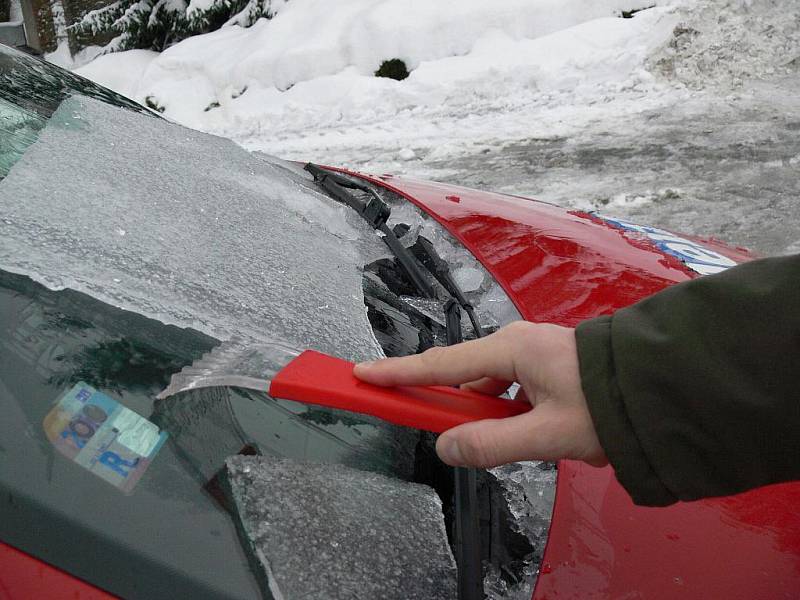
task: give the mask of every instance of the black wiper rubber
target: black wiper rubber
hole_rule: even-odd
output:
[[[455,513],[453,527],[453,536],[458,572],[458,596],[460,600],[482,600],[484,596],[482,581],[479,511],[477,495],[477,473],[474,468],[456,467],[454,471],[454,479]],[[452,298],[445,305],[446,338],[448,346],[463,342],[461,327],[461,312],[458,301]]]
[[[427,298],[436,298],[433,287],[422,272],[413,256],[400,242],[395,234],[386,223],[391,213],[390,209],[373,188],[364,184],[357,183],[342,175],[329,171],[311,163],[307,163],[304,168],[314,176],[315,182],[328,192],[334,199],[352,208],[374,228],[382,233],[384,241],[421,294]],[[368,193],[371,197],[368,202],[364,202],[347,191],[347,189],[356,189]]]

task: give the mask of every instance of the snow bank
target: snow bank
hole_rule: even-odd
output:
[[[644,60],[649,49],[665,40],[670,28],[661,9],[643,12],[633,19],[619,19],[620,12],[646,4],[640,1],[600,0],[510,0],[490,4],[480,0],[465,0],[455,3],[431,3],[424,0],[354,0],[338,3],[333,11],[326,0],[292,0],[273,20],[261,20],[248,30],[234,26],[183,41],[145,63],[141,52],[103,56],[77,72],[143,102],[147,97],[165,109],[165,115],[189,126],[238,138],[264,132],[289,135],[295,130],[324,127],[339,123],[389,119],[399,113],[448,105],[465,106],[477,99],[484,103],[506,99],[511,92],[524,102],[538,89],[580,88],[602,81],[624,82]],[[412,75],[402,82],[373,76],[383,60],[402,58]]]
[[[143,75],[151,63],[159,56],[158,52],[147,50],[131,50],[123,53],[114,53],[105,55],[81,68],[78,72],[83,76],[96,81],[102,81],[104,86],[108,87],[127,97],[136,99],[140,98],[139,88]],[[144,103],[147,93],[140,100]]]

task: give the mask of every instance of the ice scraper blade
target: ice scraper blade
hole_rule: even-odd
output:
[[[169,386],[158,397],[165,398],[182,391],[213,386],[227,386],[244,387],[265,392],[271,397],[375,416],[393,424],[439,433],[463,423],[491,418],[503,418],[521,414],[531,409],[530,403],[505,399],[443,386],[414,386],[380,387],[360,381],[353,374],[354,363],[311,350],[299,353],[279,345],[253,348],[227,344],[219,347],[173,377]]]

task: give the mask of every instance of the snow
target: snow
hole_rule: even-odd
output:
[[[274,19],[258,21],[252,28],[226,27],[206,35],[193,37],[168,49],[139,74],[139,57],[131,57],[134,67],[129,79],[137,81],[134,98],[142,102],[147,95],[157,98],[169,117],[187,125],[236,137],[280,123],[284,134],[291,125],[312,129],[343,120],[370,121],[445,103],[467,104],[474,95],[496,98],[508,94],[508,84],[515,82],[527,96],[540,85],[572,86],[579,83],[588,61],[597,66],[607,58],[622,57],[623,62],[642,62],[635,52],[620,52],[620,35],[646,49],[648,36],[657,44],[659,36],[642,35],[641,19],[625,20],[611,17],[632,4],[615,0],[530,1],[508,0],[499,7],[477,0],[439,5],[419,0],[352,0],[331,10],[325,0],[299,0],[288,3]],[[114,88],[123,58],[100,57],[92,69],[78,72]],[[400,82],[372,76],[383,60],[401,58],[412,72],[406,81]],[[616,61],[611,61],[597,79],[621,70]],[[399,148],[402,160],[409,160],[411,147]],[[220,108],[204,110],[217,101]],[[588,21],[592,26],[572,28]],[[247,93],[231,97],[245,88]]]
[[[152,61],[159,56],[159,53],[149,50],[131,50],[124,53],[111,53],[92,60],[91,52],[101,51],[100,47],[91,47],[73,59],[76,64],[85,60],[88,52],[91,61],[80,69],[80,74],[90,79],[97,80],[102,78],[104,85],[129,98],[139,98],[138,87],[140,79]],[[48,60],[55,62],[48,54]],[[144,103],[145,95],[141,99]]]

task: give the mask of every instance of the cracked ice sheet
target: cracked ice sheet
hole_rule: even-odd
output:
[[[360,285],[364,228],[356,216],[310,188],[302,177],[263,157],[252,155],[227,140],[189,130],[169,122],[117,108],[83,97],[65,99],[38,138],[0,184],[0,268],[28,275],[52,289],[73,288],[111,304],[171,324],[192,327],[219,338],[259,341],[281,339],[300,348],[311,347],[355,361],[382,355],[367,319]],[[365,242],[381,243],[370,230]]]
[[[236,456],[227,460],[227,484],[246,538],[275,598],[364,599],[442,600],[456,598],[456,566],[448,545],[440,500],[432,488],[336,465],[307,464],[273,458]]]

